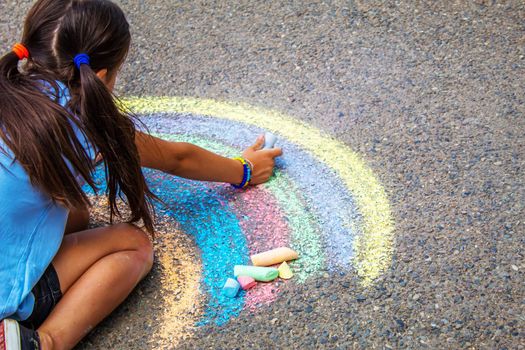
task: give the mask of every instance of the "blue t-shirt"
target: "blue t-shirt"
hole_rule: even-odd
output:
[[[34,305],[34,297],[31,291],[43,274],[56,254],[61,244],[69,212],[67,208],[52,201],[51,197],[32,185],[28,175],[18,161],[14,160],[14,155],[0,138],[0,250],[1,254],[0,263],[0,320],[8,317],[20,320],[25,320],[31,315]],[[95,155],[94,148],[90,146],[82,132],[76,127],[75,123],[71,123],[79,140],[84,146],[90,157],[94,159]],[[70,97],[67,88],[59,82],[60,91],[58,95],[60,105],[65,106]]]

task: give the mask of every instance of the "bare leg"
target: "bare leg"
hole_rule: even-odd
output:
[[[41,340],[43,350],[62,349],[71,349],[97,324],[102,320],[124,300],[140,280],[150,271],[153,261],[153,250],[151,242],[144,232],[135,226],[126,224],[117,225],[83,231],[70,234],[65,237],[61,247],[53,262],[60,281],[63,297],[52,312],[38,330]]]

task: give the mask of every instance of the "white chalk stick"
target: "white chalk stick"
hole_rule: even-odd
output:
[[[265,143],[263,149],[270,149],[274,147],[277,140],[276,136],[273,134],[269,132],[265,132],[264,136],[265,138]]]

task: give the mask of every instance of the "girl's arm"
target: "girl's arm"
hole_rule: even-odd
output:
[[[243,176],[243,166],[239,161],[221,156],[190,143],[180,142],[171,142],[137,131],[135,140],[141,160],[141,166],[157,169],[181,177],[198,180],[232,183],[236,184],[241,183]],[[253,169],[251,184],[258,184],[267,181],[272,174],[274,165],[274,158],[281,155],[283,151],[279,148],[261,150],[264,143],[264,137],[260,136],[254,145],[250,146],[241,155],[253,163]]]

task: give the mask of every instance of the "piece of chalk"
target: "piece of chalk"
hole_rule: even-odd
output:
[[[291,249],[286,247],[281,247],[272,250],[257,254],[251,256],[251,260],[254,266],[269,266],[281,263],[281,262],[286,261],[293,260],[298,258],[298,253]]]
[[[228,278],[225,283],[222,289],[222,293],[226,296],[232,298],[236,296],[239,290],[240,286],[240,285],[235,279],[229,278]]]
[[[266,282],[271,281],[278,277],[278,271],[276,268],[260,267],[256,266],[240,265],[234,265],[234,274],[236,277],[241,276],[247,276],[251,277],[257,281],[261,281]]]
[[[243,290],[247,290],[253,288],[256,284],[256,283],[255,279],[249,276],[238,276],[237,279],[240,285]]]
[[[266,131],[264,135],[265,139],[265,143],[263,149],[269,149],[274,147],[277,140],[276,136],[274,134],[267,132]]]
[[[280,278],[285,279],[290,279],[293,275],[293,273],[289,265],[285,262],[283,262],[279,267],[278,269],[279,275]]]

